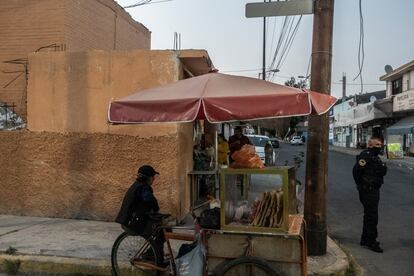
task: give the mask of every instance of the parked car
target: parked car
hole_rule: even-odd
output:
[[[269,139],[271,143],[273,148],[278,148],[280,147],[279,140],[276,138],[269,138]]]
[[[254,146],[255,146],[255,150],[257,154],[261,159],[263,162],[265,159],[265,152],[264,148],[265,146],[270,140],[268,136],[258,135],[246,135]],[[273,158],[274,160],[275,154],[274,152],[273,156],[274,154]]]
[[[293,145],[303,145],[303,141],[301,137],[299,136],[293,136],[291,140],[290,139],[290,144]]]

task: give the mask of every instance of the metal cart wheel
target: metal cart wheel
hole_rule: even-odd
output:
[[[217,269],[216,274],[218,276],[238,276],[242,275],[249,276],[281,276],[284,275],[276,271],[265,261],[259,258],[249,256],[245,256],[228,262],[223,263],[223,265]]]
[[[113,245],[111,253],[111,260],[112,272],[114,276],[135,275],[142,275],[142,272],[146,269],[141,269],[134,265],[134,259],[143,255],[144,254],[148,256],[152,254],[153,261],[156,265],[159,255],[155,246],[148,240],[141,236],[135,235],[131,235],[125,232],[124,232],[116,239]]]

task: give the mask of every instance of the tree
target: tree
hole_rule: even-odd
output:
[[[306,88],[307,86],[307,80],[305,79],[300,80],[296,82],[296,79],[293,77],[291,77],[289,81],[288,79],[285,83],[286,87],[287,86],[298,88]]]
[[[288,79],[285,83],[286,87],[287,86],[298,88],[306,88],[307,86],[307,80],[305,79],[299,80],[297,83],[295,77],[291,77],[289,81]],[[290,120],[290,130],[288,134],[287,132],[287,136],[288,136],[296,132],[296,127],[299,122],[301,122],[305,121],[305,117],[301,116],[302,117],[291,117]]]

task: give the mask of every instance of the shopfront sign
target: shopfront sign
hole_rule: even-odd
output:
[[[396,159],[403,158],[403,153],[402,148],[400,143],[391,143],[387,145],[388,157],[390,159]]]
[[[399,94],[394,97],[393,107],[393,111],[395,112],[402,111],[410,110],[414,110],[414,90],[413,90]]]

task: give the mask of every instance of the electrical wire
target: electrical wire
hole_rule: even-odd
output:
[[[293,42],[296,36],[300,23],[302,19],[302,14],[295,23],[295,18],[288,19],[285,24],[283,30],[284,34],[281,35],[283,41],[280,43],[279,48],[275,53],[274,57],[274,61],[271,66],[272,69],[276,69],[279,70],[283,65],[288,55],[293,44]],[[270,78],[272,82],[273,80],[276,75],[274,71],[273,74],[271,78]],[[279,52],[280,48],[281,50],[279,55]],[[277,63],[276,64],[277,57],[278,59]]]
[[[133,8],[139,6],[147,4],[153,0],[140,0],[142,1],[138,1],[137,3],[129,5],[122,7],[125,9],[129,8]]]
[[[278,17],[274,17],[273,31],[272,34],[271,45],[269,53],[269,59],[270,57],[269,62],[270,63],[271,63],[270,61],[272,58],[271,59],[271,54],[273,51],[274,41],[274,37],[276,28],[277,20]]]
[[[284,39],[286,33],[286,29],[289,24],[289,21],[290,17],[288,16],[286,16],[284,20],[283,25],[280,32],[278,42],[276,47],[275,52],[273,56],[272,62],[270,66],[270,68],[274,68],[279,51]]]
[[[302,19],[302,15],[300,15],[300,16],[293,31],[292,35],[289,40],[287,49],[281,54],[282,58],[280,62],[277,66],[276,68],[281,68],[283,65],[288,55],[293,44],[293,42],[296,36],[298,29],[300,23]]]
[[[125,9],[132,8],[144,5],[150,4],[154,4],[158,3],[167,2],[174,1],[172,0],[160,0],[156,1],[150,0],[142,0],[134,4],[129,5],[122,7]]]
[[[361,89],[360,93],[363,93],[363,78],[362,73],[364,62],[365,55],[364,46],[364,24],[362,10],[362,0],[359,0],[359,6],[360,26],[360,35],[359,39],[358,56],[358,63],[359,71],[357,75],[353,80],[357,79],[359,76],[360,80],[360,83]]]
[[[229,70],[221,71],[222,70],[218,71],[224,73],[237,72],[242,72],[257,71],[261,71],[262,69],[263,68],[260,68],[256,69],[247,69],[233,70]]]

